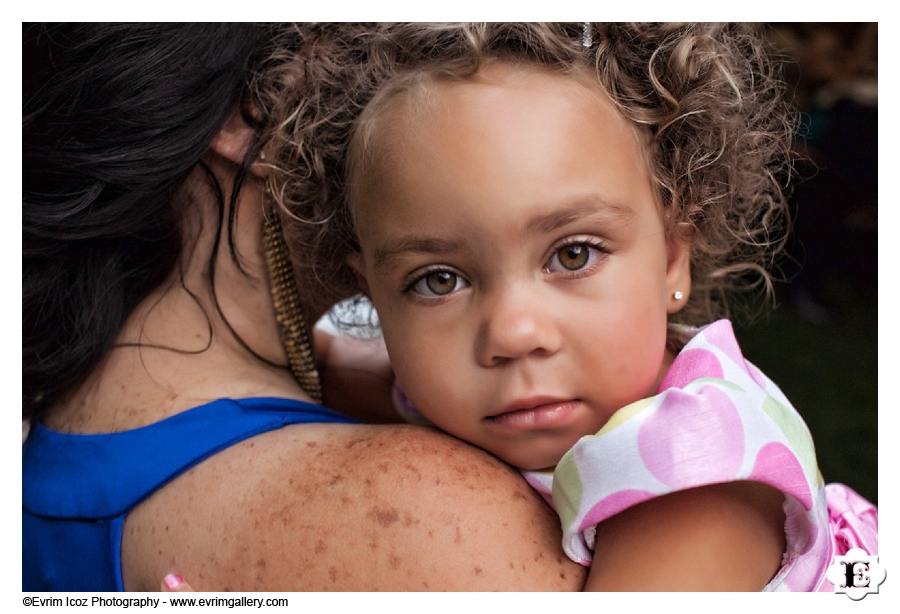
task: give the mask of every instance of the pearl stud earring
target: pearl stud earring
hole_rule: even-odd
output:
[[[683,299],[684,295],[680,290],[676,290],[673,294],[673,296],[674,300],[679,301]]]

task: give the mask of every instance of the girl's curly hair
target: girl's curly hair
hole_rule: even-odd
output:
[[[309,312],[316,313],[359,292],[356,278],[345,262],[348,254],[358,250],[349,201],[349,176],[364,159],[364,137],[360,135],[363,114],[420,78],[466,79],[488,61],[532,63],[564,72],[590,71],[621,113],[647,135],[647,157],[669,230],[691,239],[692,294],[687,305],[672,321],[695,325],[730,315],[728,299],[737,292],[763,288],[770,297],[776,256],[784,247],[789,218],[782,185],[790,176],[796,115],[786,103],[779,63],[773,60],[757,27],[743,24],[589,24],[590,46],[584,46],[585,24],[575,23],[536,24],[506,23],[414,24],[320,24],[293,33],[293,61],[273,61],[257,82],[257,96],[268,118],[281,118],[268,136],[275,159],[269,185],[274,200],[282,208],[285,229]]]

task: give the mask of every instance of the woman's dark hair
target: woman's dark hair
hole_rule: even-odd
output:
[[[185,204],[176,198],[185,179],[198,164],[221,125],[236,108],[245,109],[251,78],[267,56],[273,28],[250,24],[94,24],[24,24],[23,35],[23,419],[38,416],[86,378],[110,348],[131,310],[173,273],[182,251],[181,221]],[[220,185],[213,185],[214,192],[220,195],[220,226],[224,204]],[[244,176],[239,172],[235,193]]]

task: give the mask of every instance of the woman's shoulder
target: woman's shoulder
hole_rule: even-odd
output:
[[[204,461],[153,495],[130,514],[124,532],[123,567],[127,588],[153,590],[160,578],[173,569],[190,579],[196,588],[211,590],[398,590],[518,588],[572,589],[580,586],[582,571],[561,556],[557,519],[513,470],[483,452],[431,429],[402,425],[305,424],[286,427],[247,439]]]

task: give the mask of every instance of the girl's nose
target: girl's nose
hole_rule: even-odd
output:
[[[551,356],[560,350],[562,339],[554,317],[549,306],[540,304],[536,297],[528,297],[518,292],[517,296],[507,295],[487,306],[478,337],[476,350],[478,363],[486,367],[496,366],[529,356],[536,357]]]

